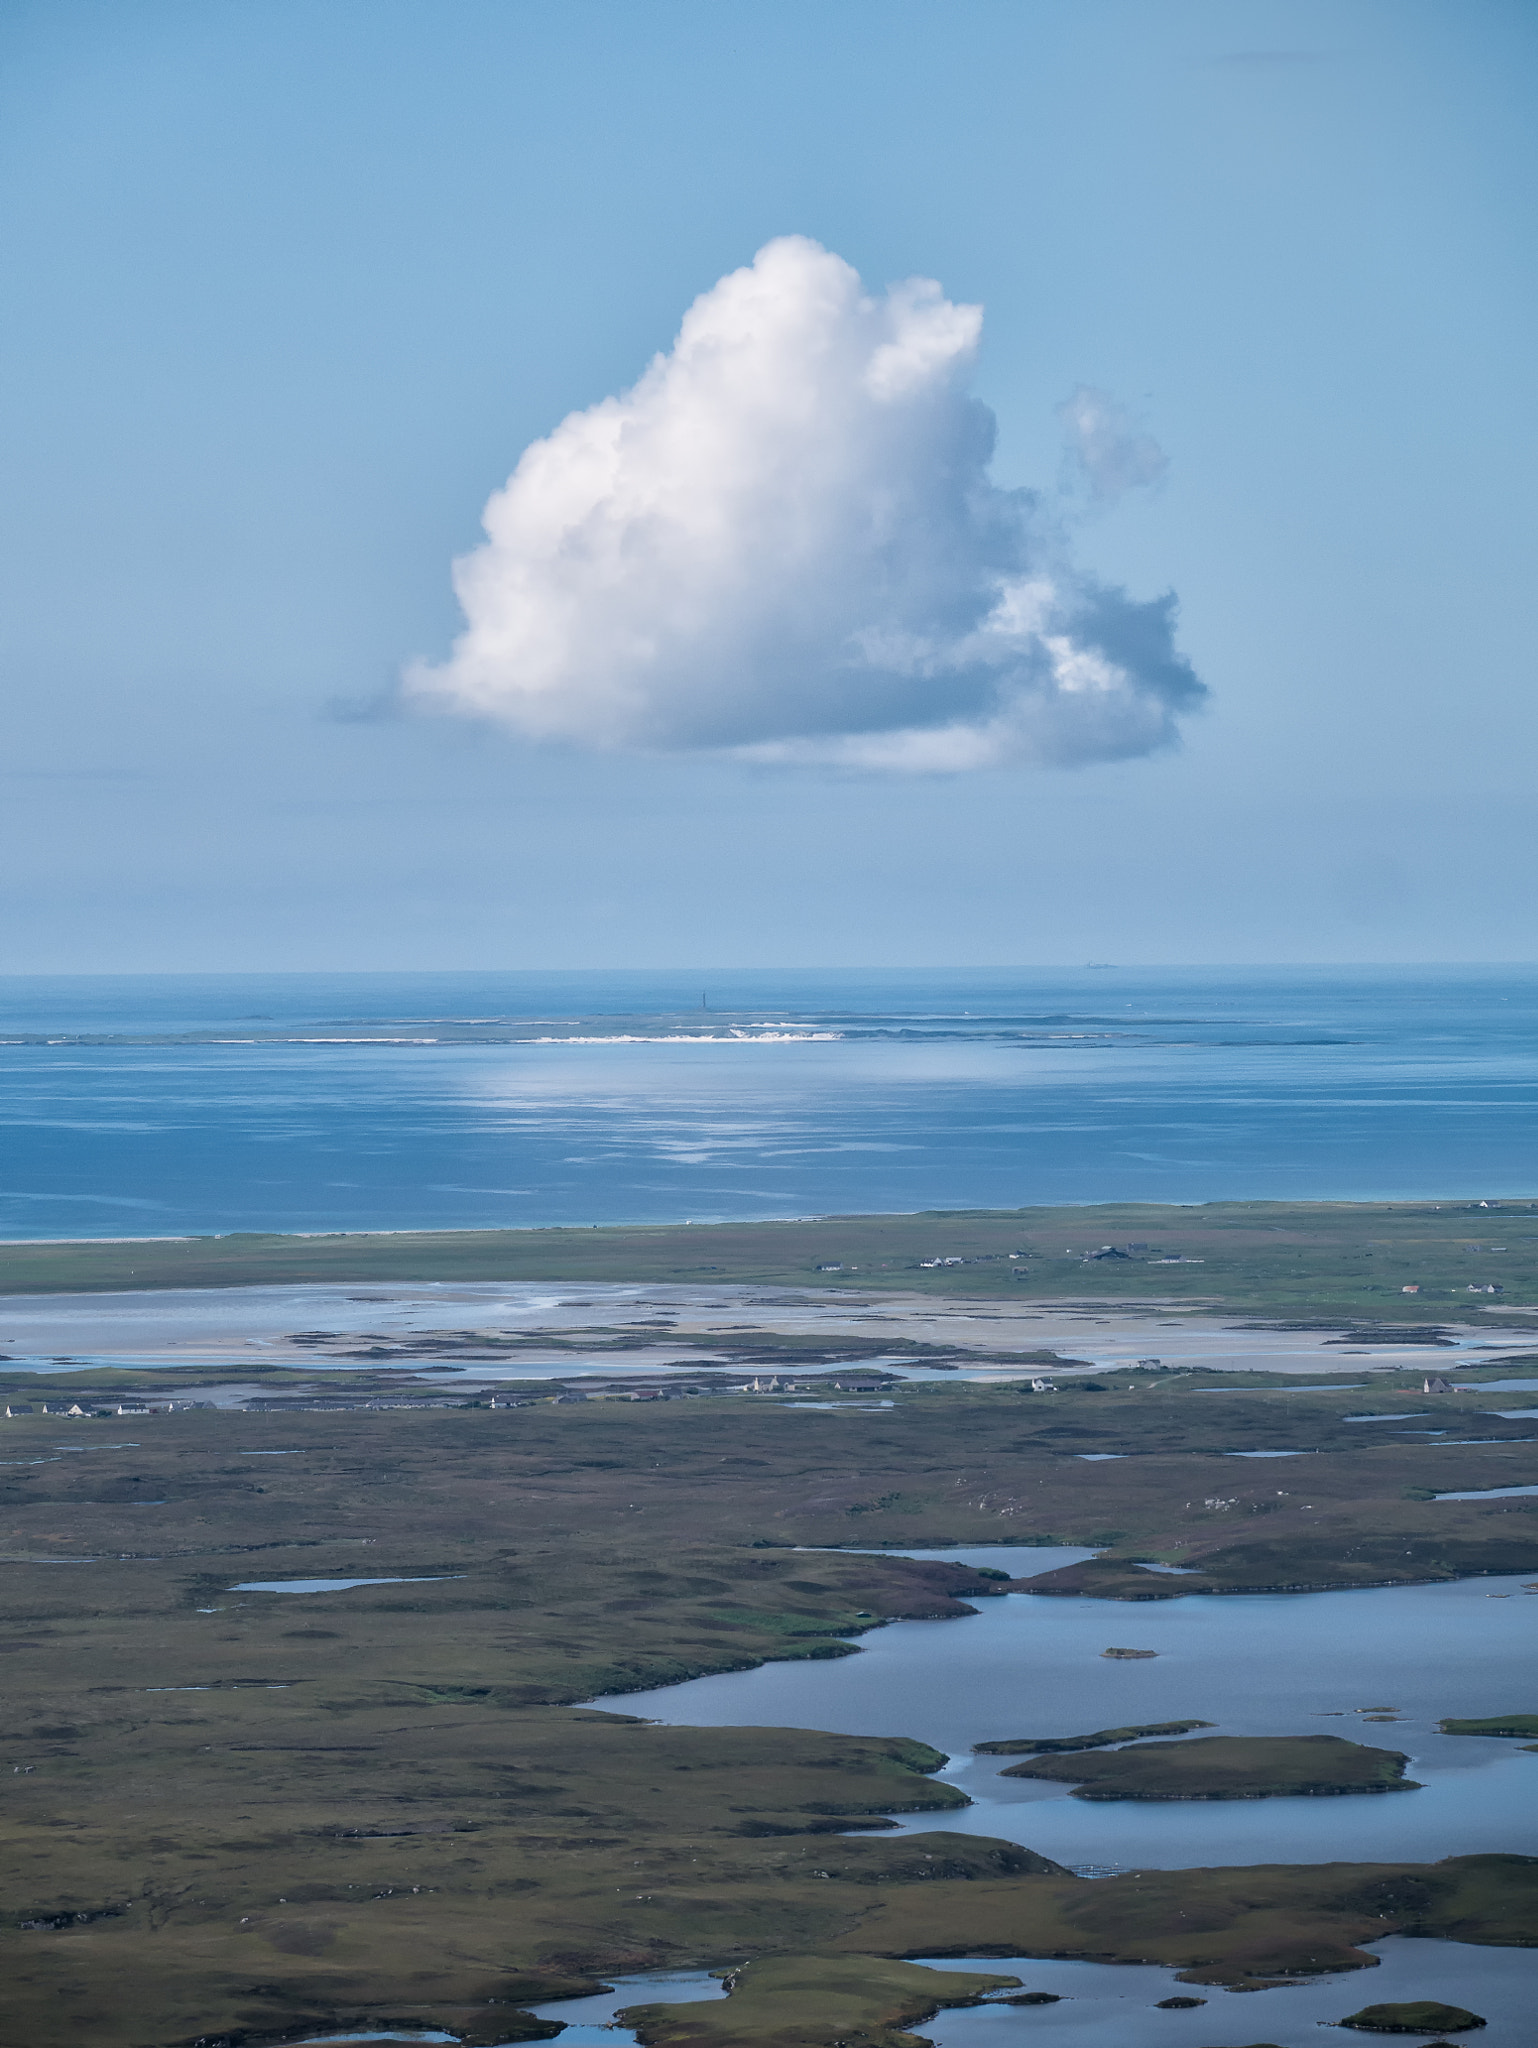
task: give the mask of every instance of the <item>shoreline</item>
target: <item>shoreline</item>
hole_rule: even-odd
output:
[[[1483,1322],[1486,1314],[1538,1317],[1538,1200],[1449,1200],[1405,1203],[1218,1202],[1195,1205],[1109,1204],[830,1215],[769,1222],[551,1226],[517,1229],[352,1231],[0,1241],[0,1298],[335,1284],[741,1287],[816,1290],[821,1298],[920,1296],[948,1303],[1028,1304],[1036,1310],[1259,1317],[1377,1328]]]

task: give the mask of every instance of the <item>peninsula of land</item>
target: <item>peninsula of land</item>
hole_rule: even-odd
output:
[[[862,1292],[899,1290],[943,1298],[1073,1299],[1109,1305],[1148,1303],[1414,1327],[1494,1310],[1538,1312],[1538,1201],[1449,1199],[1439,1202],[1377,1203],[1230,1202],[1177,1206],[1121,1204],[834,1217],[771,1222],[291,1236],[239,1233],[215,1237],[14,1243],[0,1247],[0,1295],[350,1281],[506,1281],[793,1285]]]

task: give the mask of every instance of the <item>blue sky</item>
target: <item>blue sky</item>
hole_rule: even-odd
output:
[[[1538,955],[1534,835],[1534,176],[1538,19],[1526,5],[1055,0],[597,5],[384,0],[12,5],[0,20],[0,183],[4,196],[3,966],[11,970],[1531,959]],[[805,236],[854,267],[873,296],[916,274],[985,313],[970,387],[999,423],[989,488],[1032,487],[1058,508],[1064,400],[1088,386],[1168,455],[1162,482],[1062,516],[1074,587],[1179,598],[1178,647],[1211,693],[1170,748],[1045,766],[1005,745],[957,772],[885,773],[827,746],[777,761],[711,750],[676,716],[605,752],[573,721],[544,741],[518,725],[387,703],[411,663],[442,670],[463,623],[449,577],[526,446],[637,379],[699,296],[780,236]]]

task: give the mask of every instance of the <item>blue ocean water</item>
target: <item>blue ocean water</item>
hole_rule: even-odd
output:
[[[0,1238],[30,1238],[726,1219],[1110,1200],[1505,1198],[1538,1194],[1538,968],[1146,970],[1057,971],[0,977]]]

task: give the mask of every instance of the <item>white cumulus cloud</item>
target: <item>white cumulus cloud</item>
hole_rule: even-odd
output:
[[[994,416],[967,392],[983,316],[920,278],[871,296],[852,267],[806,238],[785,237],[702,295],[686,313],[675,343],[629,391],[570,416],[528,450],[484,511],[486,542],[455,564],[455,586],[467,623],[445,664],[410,669],[405,694],[415,703],[488,718],[528,737],[608,749],[725,751],[754,760],[908,772],[959,771],[1018,761],[1069,764],[1144,754],[1173,740],[1178,716],[1206,694],[1173,642],[1173,596],[1138,603],[1077,567],[1038,497],[991,481]]]
[[[1065,425],[1068,461],[1096,504],[1112,504],[1132,489],[1157,485],[1168,471],[1168,459],[1155,438],[1140,429],[1129,413],[1108,392],[1082,385],[1057,410]]]

